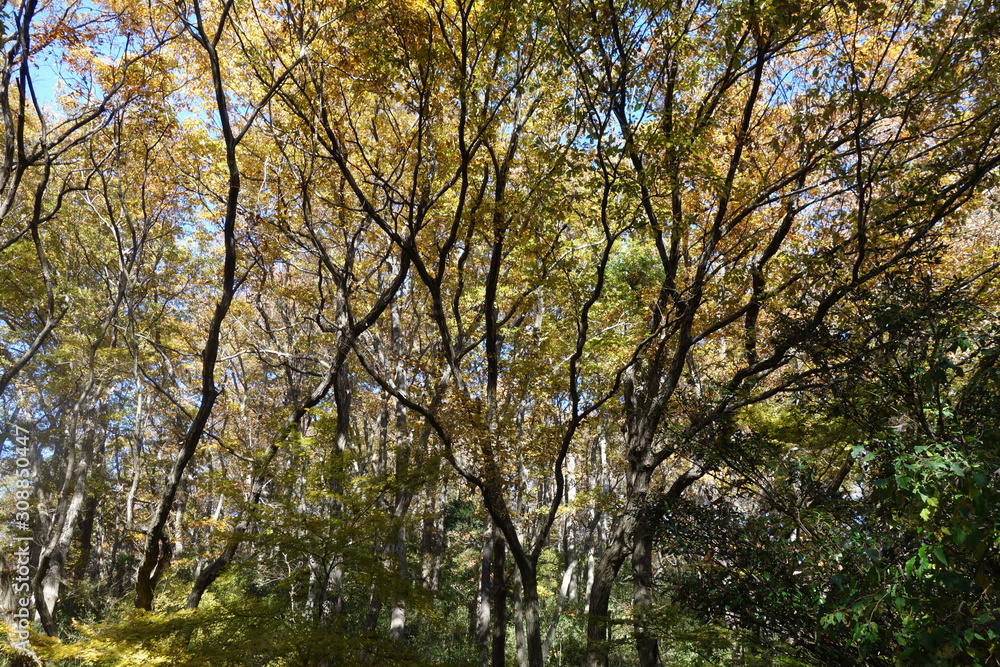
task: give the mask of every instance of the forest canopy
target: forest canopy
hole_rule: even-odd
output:
[[[0,70],[0,410],[0,619],[10,630],[0,663],[70,666],[611,665],[1000,665],[1000,538],[1000,201],[1000,10],[992,0],[849,1],[729,0],[21,0],[0,2]]]

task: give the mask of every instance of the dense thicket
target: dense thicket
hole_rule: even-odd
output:
[[[996,173],[1000,160],[1000,13],[986,0],[873,3],[829,2],[394,0],[21,1],[2,4],[3,63],[0,72],[0,309],[4,542],[0,614],[16,630],[22,608],[31,606],[31,650],[53,665],[585,664],[589,665],[995,665],[1000,658],[998,611],[1000,439]],[[25,573],[14,549],[30,544]]]

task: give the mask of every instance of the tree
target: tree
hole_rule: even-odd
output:
[[[530,239],[530,218],[508,214],[508,206],[522,205],[531,213],[553,205],[543,190],[559,167],[558,158],[536,164],[542,175],[533,178],[520,163],[519,146],[523,133],[534,132],[549,72],[534,71],[548,39],[544,31],[507,7],[464,3],[452,9],[442,6],[401,18],[389,13],[376,19],[402,50],[388,54],[412,75],[402,92],[412,102],[398,110],[391,98],[401,93],[396,88],[347,90],[330,87],[318,57],[305,69],[307,97],[281,96],[303,121],[313,123],[329,158],[337,164],[362,209],[379,230],[400,247],[416,273],[416,307],[423,309],[436,342],[435,359],[405,372],[405,377],[424,377],[421,398],[415,386],[400,386],[398,364],[406,360],[388,357],[386,367],[375,366],[362,336],[354,347],[360,363],[382,389],[426,420],[443,446],[443,455],[462,476],[482,492],[486,509],[503,537],[517,566],[523,588],[529,664],[542,664],[542,637],[537,594],[537,564],[560,505],[564,485],[563,462],[578,425],[597,405],[581,406],[576,377],[587,334],[587,304],[582,304],[582,320],[565,389],[554,400],[571,400],[568,422],[551,455],[557,483],[545,519],[536,525],[529,518],[518,527],[503,490],[509,473],[501,468],[499,448],[512,447],[512,420],[527,418],[533,407],[515,405],[516,399],[528,400],[524,377],[501,388],[502,335],[517,335],[530,326],[536,281],[547,280],[551,262],[562,242],[561,234],[540,244]],[[530,278],[525,289],[501,293],[502,282],[518,261],[535,263],[540,276]],[[413,147],[400,157],[385,156],[378,136],[381,130]],[[385,114],[388,127],[380,130],[379,119],[353,112],[370,106]],[[385,55],[379,55],[367,72],[378,82]],[[524,175],[527,183],[515,193],[507,191],[513,175]],[[481,89],[469,82],[490,72]],[[524,49],[510,53],[512,44],[528,39]],[[446,128],[454,128],[454,142],[443,141]],[[498,567],[494,589],[503,587]],[[502,631],[495,636],[496,646],[504,645]],[[485,283],[481,296],[473,281]],[[399,136],[408,123],[412,133]]]
[[[30,243],[37,264],[30,273],[37,276],[39,285],[29,290],[15,289],[13,304],[6,299],[2,311],[5,328],[11,332],[5,353],[6,366],[0,375],[0,395],[4,394],[17,374],[29,364],[70,308],[69,294],[58,295],[59,276],[53,265],[44,228],[60,215],[61,206],[71,194],[88,187],[88,165],[72,165],[80,153],[75,148],[90,141],[118,111],[131,104],[141,103],[135,94],[136,70],[142,68],[149,56],[172,38],[154,31],[124,35],[113,66],[93,66],[107,55],[97,47],[73,50],[88,34],[87,24],[100,19],[99,14],[71,3],[44,7],[33,1],[3,7],[0,20],[3,31],[4,58],[0,73],[0,122],[4,130],[3,154],[0,167],[0,254],[6,263],[15,264],[26,243]],[[44,107],[34,83],[32,70],[52,51],[61,52],[67,71],[63,73],[69,89],[60,115]],[[28,302],[37,305],[26,313],[21,302],[28,295]]]
[[[611,1],[513,4],[500,0],[350,2],[195,1],[177,4],[16,5],[7,10],[3,237],[0,305],[7,348],[5,410],[33,430],[34,587],[46,632],[80,642],[45,645],[52,660],[189,664],[476,662],[481,664],[737,662],[751,656],[812,664],[994,658],[993,597],[992,416],[971,397],[992,386],[995,261],[987,234],[999,157],[994,14],[978,0],[878,5]],[[34,63],[46,54],[67,72],[60,120],[29,96]]]
[[[222,3],[217,15],[210,15],[199,1],[194,1],[188,14],[186,9],[179,18],[182,27],[203,51],[211,74],[212,92],[223,142],[228,177],[226,192],[222,199],[224,214],[222,223],[224,255],[221,283],[221,293],[208,328],[205,346],[201,354],[202,364],[200,398],[196,414],[192,418],[148,526],[141,560],[136,577],[136,606],[141,609],[152,610],[155,585],[170,557],[164,541],[163,532],[187,464],[194,455],[206,427],[219,392],[215,382],[215,371],[219,353],[221,330],[238,286],[236,226],[242,185],[236,149],[258,115],[299,60],[292,59],[274,75],[273,81],[251,102],[242,128],[234,126],[229,98],[226,88],[223,66],[218,47],[230,21],[234,2]]]
[[[658,276],[650,290],[650,314],[628,362],[623,383],[625,446],[628,458],[628,500],[601,561],[591,598],[588,665],[606,664],[607,614],[612,582],[628,554],[632,554],[637,615],[650,606],[650,533],[642,520],[655,470],[668,458],[683,453],[697,465],[674,482],[677,490],[704,473],[711,448],[728,446],[727,421],[743,407],[814,383],[819,369],[810,358],[811,339],[848,329],[852,297],[887,272],[926,257],[956,214],[989,179],[998,162],[995,124],[987,118],[996,103],[982,77],[991,67],[974,45],[977,29],[961,21],[974,6],[943,4],[930,19],[916,6],[856,8],[822,5],[731,7],[677,4],[667,7],[615,4],[571,6],[562,14],[561,29],[597,139],[594,155],[605,171],[625,183],[642,225],[635,233],[659,258]],[[640,664],[659,664],[657,643],[636,624]],[[944,41],[923,32],[930,21]]]

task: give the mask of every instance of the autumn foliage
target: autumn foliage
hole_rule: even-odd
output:
[[[31,639],[9,653],[55,665],[674,665],[995,665],[1000,658],[997,592],[1000,484],[997,169],[1000,164],[1000,13],[985,0],[846,2],[355,0],[20,0],[0,5],[3,51],[0,67],[0,406],[4,410],[0,618],[15,629],[22,593],[31,608]],[[30,584],[19,594],[11,552],[30,537]]]

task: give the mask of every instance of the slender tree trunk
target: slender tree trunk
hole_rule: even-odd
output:
[[[173,534],[173,539],[172,552],[174,556],[180,555],[184,550],[183,517],[188,495],[186,485],[182,484],[175,505],[172,530]]]
[[[521,667],[527,667],[527,646],[525,634],[523,608],[521,590],[522,592],[521,576],[519,571],[515,568],[513,592],[512,591],[515,632],[515,641],[517,664]]]
[[[93,569],[90,565],[93,549],[93,537],[95,518],[98,502],[96,497],[91,496],[86,501],[85,507],[80,525],[80,549],[74,575],[78,579],[84,579]]]
[[[588,551],[587,559],[585,585],[583,593],[585,602],[584,613],[589,615],[589,602],[595,576],[596,566],[596,562],[594,549],[592,546]]]
[[[409,571],[407,562],[406,533],[406,521],[413,495],[409,488],[404,488],[397,492],[394,515],[398,525],[391,547],[391,553],[393,557],[399,593],[396,597],[390,613],[389,638],[398,648],[402,648],[405,637],[406,610],[405,591],[409,582]],[[401,452],[397,454],[397,477],[408,474],[409,454]],[[409,449],[408,443],[403,449]]]
[[[215,383],[222,327],[237,289],[236,267],[237,257],[236,223],[241,189],[241,176],[237,161],[236,150],[241,135],[235,134],[230,120],[227,96],[223,86],[221,61],[215,47],[216,41],[209,37],[199,19],[196,25],[188,24],[188,29],[205,51],[211,68],[214,97],[224,142],[228,175],[228,186],[223,224],[224,257],[220,296],[213,313],[202,354],[202,374],[198,410],[189,425],[180,450],[176,455],[147,529],[140,564],[136,573],[135,606],[140,609],[152,610],[156,585],[169,560],[169,544],[164,535],[164,531],[187,466],[196,451],[220,392]],[[200,16],[200,4],[195,0],[194,9]]]
[[[492,645],[492,667],[505,667],[507,617],[506,608],[507,590],[505,569],[506,561],[505,541],[499,530],[494,529],[493,536],[494,542],[493,546],[492,583],[492,604],[493,622]]]
[[[383,605],[377,589],[377,585],[373,585],[370,597],[365,621],[363,627],[364,633],[369,634],[374,633],[377,629],[379,619]]]
[[[492,528],[487,531],[483,541],[481,556],[481,566],[479,587],[477,598],[474,629],[476,644],[478,648],[479,664],[483,667],[490,667],[490,615],[491,581],[494,541]]]
[[[409,480],[411,459],[413,455],[413,434],[407,423],[407,412],[404,406],[397,402],[395,408],[396,414],[395,425],[398,438],[395,460],[395,475],[398,488],[395,498],[393,515],[397,524],[396,533],[391,547],[395,562],[395,568],[399,591],[390,614],[389,638],[399,650],[403,647],[405,635],[406,609],[405,591],[409,582],[409,572],[407,562],[406,531],[406,519],[409,514],[413,495]],[[396,343],[400,344],[403,338],[397,303],[391,310],[392,325]],[[401,365],[396,368],[395,382],[398,387],[404,388],[408,387],[406,375]],[[421,445],[426,442],[426,435],[418,440]]]
[[[609,620],[610,594],[617,575],[628,554],[629,534],[634,528],[634,518],[627,515],[620,520],[594,570],[594,577],[589,598],[589,613],[588,618],[586,667],[608,667]]]
[[[588,618],[586,667],[608,667],[610,597],[614,582],[625,560],[631,552],[640,514],[646,504],[646,497],[651,476],[651,469],[634,465],[628,492],[625,511],[619,520],[597,565],[589,598],[589,614]]]
[[[643,548],[646,552],[638,556],[638,578],[642,580],[641,604],[652,604],[651,537],[648,532],[640,533],[640,519],[648,501],[647,497],[653,468],[647,465],[633,463],[625,512],[618,522],[596,567],[589,597],[589,604],[586,667],[607,667],[608,663],[610,594],[617,575],[625,560],[632,551],[639,536],[644,536]],[[665,495],[676,498],[707,472],[702,466],[695,465],[677,478]],[[647,641],[637,645],[652,662],[639,664],[660,664],[655,639],[651,638],[653,646]]]
[[[539,610],[539,602],[537,588],[537,570],[533,566],[529,567],[522,567],[522,575],[524,619],[527,648],[528,667],[542,667],[544,663],[542,648],[542,634]]]
[[[366,637],[374,637],[378,627],[378,623],[381,613],[383,605],[381,597],[379,593],[379,587],[377,582],[372,584],[368,607],[363,626],[363,631]],[[372,662],[374,656],[366,645],[360,652],[358,662],[365,664]],[[380,542],[376,540],[373,546],[373,556],[378,560],[382,547]]]
[[[646,521],[640,521],[637,526],[632,555],[633,577],[633,597],[634,635],[640,667],[661,667],[657,636],[646,627],[647,620],[652,612],[654,604],[652,562],[652,535]]]
[[[421,574],[424,587],[431,592],[435,592],[439,589],[440,579],[440,571],[445,544],[444,539],[444,506],[437,499],[433,493],[430,502],[431,514],[423,520],[420,546],[421,556]]]
[[[543,657],[547,660],[549,654],[553,645],[562,611],[569,594],[578,564],[579,560],[579,553],[578,549],[572,548],[566,555],[567,561],[556,602],[556,609],[549,627],[543,646]]]
[[[62,491],[55,513],[55,521],[50,538],[40,552],[38,563],[32,582],[36,604],[36,610],[45,632],[51,636],[57,635],[54,615],[69,551],[75,529],[84,504],[86,487],[86,480],[89,470],[88,451],[74,451],[71,456],[68,474],[70,476]],[[71,442],[70,447],[76,449],[77,443]]]

